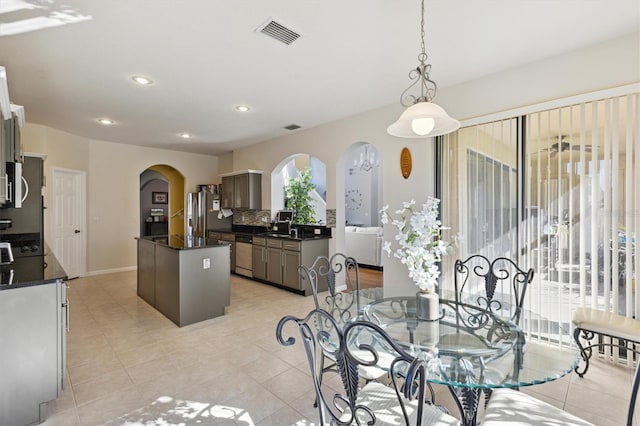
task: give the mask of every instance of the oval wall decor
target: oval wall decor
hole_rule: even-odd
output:
[[[410,175],[412,170],[412,161],[411,154],[408,148],[404,147],[401,152],[400,159],[400,165],[403,178],[407,179]]]

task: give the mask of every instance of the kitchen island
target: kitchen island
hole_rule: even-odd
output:
[[[138,271],[137,292],[139,296],[180,327],[224,315],[224,308],[230,304],[230,244],[215,242],[208,243],[202,238],[184,238],[174,235],[168,238],[168,243],[138,237]]]
[[[66,274],[53,255],[49,254],[17,258],[12,262],[0,266],[0,392],[0,425],[28,425],[44,421],[46,416],[44,403],[58,397],[65,385],[66,353],[66,335],[68,328],[68,301],[66,297]]]

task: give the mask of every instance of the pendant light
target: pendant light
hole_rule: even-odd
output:
[[[409,77],[413,82],[401,95],[400,104],[407,108],[401,115],[398,120],[387,128],[387,132],[395,137],[411,138],[434,137],[453,132],[460,127],[460,123],[456,119],[449,117],[443,108],[432,102],[437,90],[437,85],[429,76],[431,65],[426,63],[428,58],[425,50],[424,9],[424,0],[421,0],[421,52],[418,56],[419,65],[409,72]],[[420,85],[420,95],[407,94],[415,85]]]

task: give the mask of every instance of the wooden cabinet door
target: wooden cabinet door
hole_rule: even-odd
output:
[[[223,208],[234,208],[234,176],[225,176],[227,177],[222,177],[221,181],[222,185],[222,195],[221,204]]]
[[[298,267],[301,262],[301,257],[300,252],[297,251],[283,250],[283,279],[282,284],[288,287],[296,289],[300,289],[300,280],[298,271]]]
[[[252,248],[253,277],[259,279],[266,280],[267,279],[266,256],[266,249],[262,246],[256,246],[255,244]]]
[[[267,250],[267,280],[273,283],[278,284],[282,284],[282,272],[283,268],[282,253],[282,249],[278,248],[268,247]]]
[[[242,174],[234,176],[234,208],[250,208],[249,201],[249,174]]]

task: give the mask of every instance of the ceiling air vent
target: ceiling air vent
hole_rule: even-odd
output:
[[[299,38],[300,34],[269,18],[266,22],[256,29],[256,32],[262,33],[275,39],[287,45],[289,45]]]
[[[289,125],[284,127],[284,129],[292,131],[292,130],[296,130],[302,127],[300,126],[295,124],[291,124]]]

